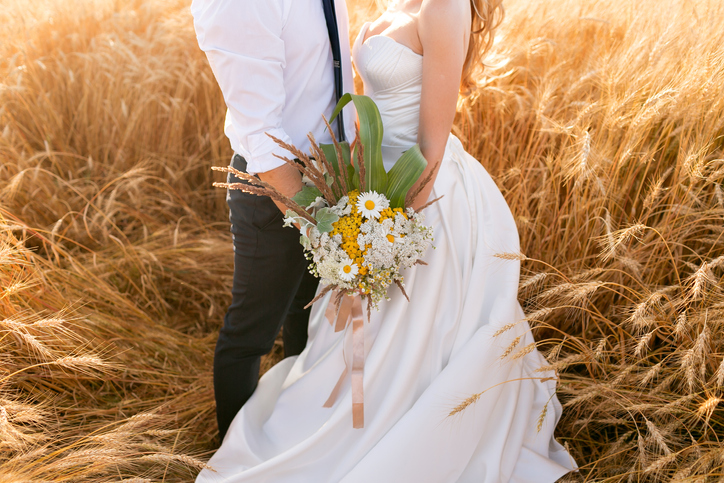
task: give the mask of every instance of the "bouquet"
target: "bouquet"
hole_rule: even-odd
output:
[[[379,110],[370,97],[345,94],[340,100],[327,126],[332,136],[333,144],[318,144],[310,133],[310,156],[272,136],[280,146],[288,150],[298,161],[284,157],[280,158],[301,172],[305,187],[292,198],[286,197],[272,186],[253,176],[230,167],[214,169],[235,174],[244,183],[214,183],[215,186],[268,196],[288,206],[285,219],[285,225],[296,224],[302,233],[300,241],[311,264],[309,269],[326,285],[309,305],[335,290],[325,314],[337,332],[351,325],[353,346],[351,375],[353,428],[364,428],[363,370],[364,366],[364,346],[362,300],[367,300],[367,320],[371,312],[387,294],[388,287],[394,282],[405,296],[403,270],[417,264],[426,264],[420,259],[432,242],[432,230],[424,224],[422,210],[436,199],[416,212],[408,206],[432,179],[432,172],[413,189],[428,164],[417,145],[404,152],[389,172],[384,169],[381,150],[383,128]],[[354,102],[360,120],[353,145],[335,140],[330,124],[348,102]],[[324,407],[332,407],[350,370],[346,366]]]
[[[402,270],[423,262],[421,258],[432,241],[432,230],[424,224],[424,215],[406,207],[432,179],[429,175],[415,190],[411,191],[427,164],[417,144],[405,152],[389,172],[385,172],[381,151],[383,128],[379,110],[370,97],[346,94],[340,100],[327,126],[332,134],[333,144],[318,144],[310,133],[311,151],[308,155],[272,136],[274,140],[299,160],[279,157],[300,171],[306,186],[291,199],[256,177],[230,167],[213,169],[233,173],[247,183],[215,183],[216,186],[269,196],[291,208],[286,212],[285,225],[297,224],[302,232],[301,240],[313,274],[319,277],[324,288],[310,304],[335,289],[340,297],[358,295],[368,303],[368,311],[386,297],[388,287],[394,282],[405,295]],[[354,102],[359,118],[356,138],[352,145],[335,140],[330,124],[348,102]]]

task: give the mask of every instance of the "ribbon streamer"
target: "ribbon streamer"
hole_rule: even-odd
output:
[[[334,327],[336,333],[346,328],[351,321],[352,327],[352,340],[353,344],[351,380],[353,416],[353,428],[359,429],[364,427],[364,403],[363,378],[365,358],[364,341],[364,323],[362,301],[360,295],[350,296],[340,296],[339,292],[334,292],[327,307],[325,315],[330,324]],[[342,385],[346,378],[349,368],[345,358],[345,367],[329,397],[323,406],[329,408],[333,406],[337,399]]]

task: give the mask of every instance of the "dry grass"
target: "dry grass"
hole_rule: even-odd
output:
[[[536,330],[538,344],[560,375],[559,395],[565,407],[557,435],[568,443],[586,479],[608,481],[716,481],[723,476],[724,448],[717,437],[724,428],[724,413],[720,406],[724,373],[724,340],[720,336],[724,315],[724,297],[720,288],[724,250],[724,156],[721,137],[724,125],[724,36],[719,26],[724,17],[724,6],[714,1],[679,2],[629,2],[565,1],[521,7],[513,2],[487,78],[479,91],[463,102],[457,132],[498,181],[517,219],[525,255],[521,298]]]
[[[80,0],[76,2],[3,0],[0,15],[0,443],[0,482],[119,481],[190,481],[216,442],[210,365],[217,329],[229,298],[232,258],[222,191],[213,191],[211,165],[225,165],[231,153],[222,132],[223,102],[202,54],[197,50],[186,3],[178,0]],[[455,131],[497,180],[518,221],[523,253],[500,256],[522,261],[521,297],[541,348],[560,376],[559,395],[566,408],[557,432],[582,466],[581,478],[591,481],[716,481],[724,475],[722,388],[724,384],[724,295],[720,289],[724,260],[724,156],[721,138],[724,126],[724,6],[718,0],[508,1],[506,19],[481,87],[463,102]],[[368,2],[358,1],[351,13],[357,27],[366,15]]]

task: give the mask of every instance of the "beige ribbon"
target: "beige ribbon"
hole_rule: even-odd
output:
[[[361,296],[357,295],[340,297],[338,292],[334,292],[326,309],[325,316],[336,332],[340,332],[347,327],[351,319],[352,325],[352,337],[353,343],[351,381],[353,416],[353,428],[359,429],[364,427],[364,403],[363,378],[365,357],[364,342],[364,321]],[[338,381],[324,405],[327,409],[332,407],[337,399],[343,383],[346,378],[349,369],[345,360],[345,367]]]

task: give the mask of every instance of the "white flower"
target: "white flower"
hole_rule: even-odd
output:
[[[339,271],[339,276],[342,280],[347,281],[351,281],[358,273],[359,269],[357,265],[351,259],[347,258],[341,261]]]
[[[330,207],[330,211],[339,216],[340,217],[351,214],[351,206],[348,205],[349,198],[350,197],[346,196],[341,197],[338,202],[334,207]]]
[[[315,201],[306,208],[316,209],[328,206],[326,200],[322,197],[316,197]]]
[[[379,194],[374,191],[366,192],[359,195],[357,203],[357,209],[362,215],[368,219],[377,219],[380,217],[381,211],[389,207],[389,202],[384,196]]]

